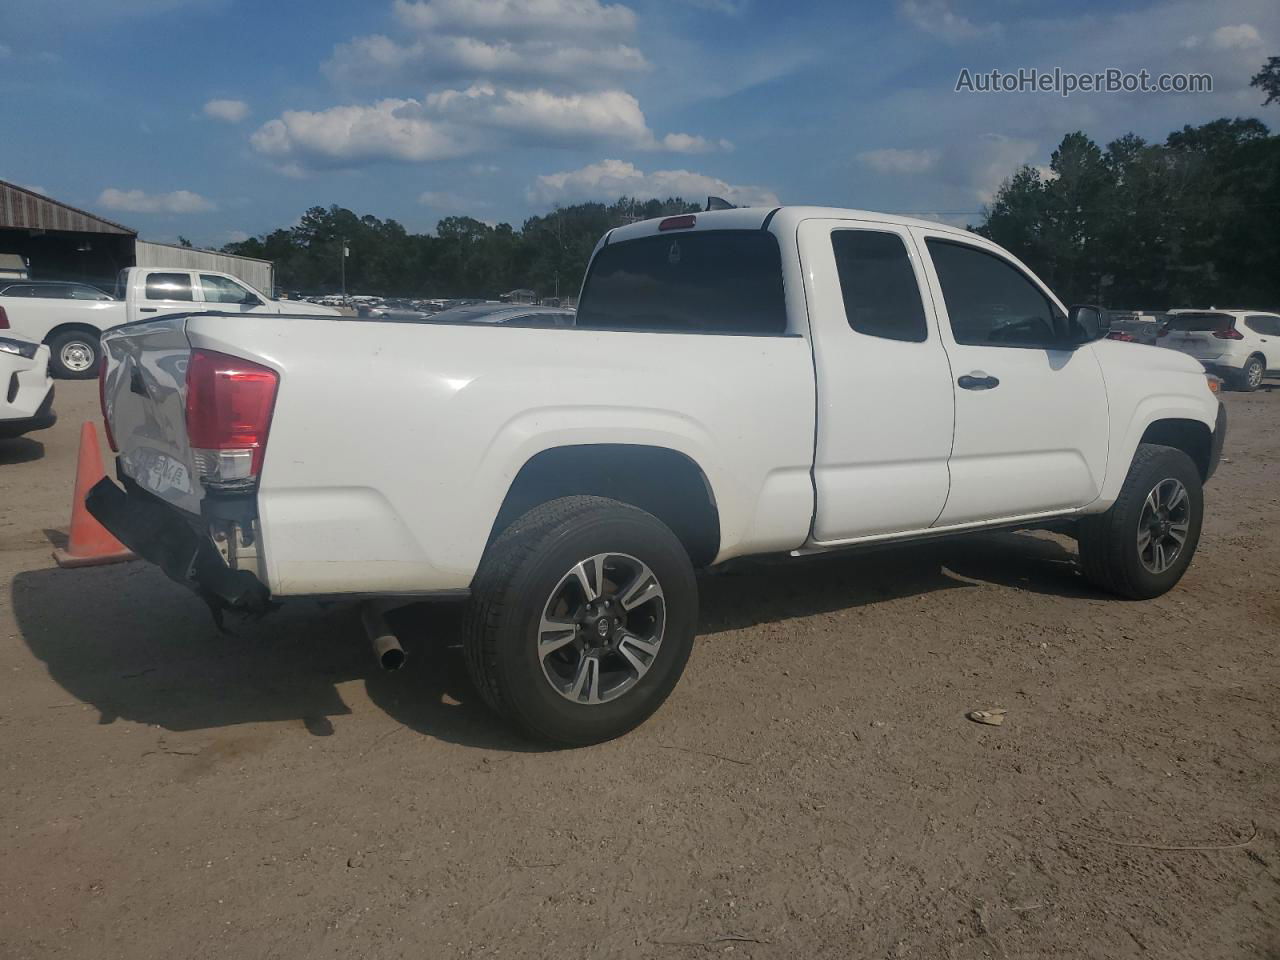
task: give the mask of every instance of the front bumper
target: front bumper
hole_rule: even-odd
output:
[[[0,438],[13,438],[32,432],[49,428],[55,425],[57,419],[57,415],[53,408],[54,398],[54,388],[51,384],[43,401],[34,414],[28,417],[24,417],[0,420]]]
[[[1226,407],[1219,401],[1215,425],[1211,439],[1209,461],[1207,465],[1205,479],[1206,483],[1213,476],[1220,462],[1228,428]]]
[[[101,524],[134,553],[157,566],[174,581],[193,590],[207,602],[217,615],[223,610],[236,610],[261,614],[271,608],[268,588],[253,574],[246,570],[234,570],[229,567],[209,536],[204,517],[189,516],[146,491],[127,477],[122,477],[123,489],[107,477],[98,482],[86,496],[86,508]]]

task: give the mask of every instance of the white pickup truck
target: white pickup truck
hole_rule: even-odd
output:
[[[298,316],[273,319],[195,312],[128,324],[105,334],[104,408],[120,484],[105,479],[88,497],[89,510],[124,542],[219,608],[259,611],[290,597],[366,598],[366,622],[387,664],[401,659],[374,606],[435,597],[469,597],[465,649],[475,683],[490,704],[534,736],[577,744],[615,737],[645,720],[672,690],[689,657],[697,620],[696,570],[748,555],[806,555],[949,534],[1049,526],[1076,534],[1084,576],[1124,598],[1151,598],[1172,588],[1192,560],[1202,524],[1202,488],[1219,460],[1226,418],[1199,362],[1175,352],[1107,340],[1100,310],[1064,307],[1026,267],[992,242],[946,225],[841,209],[787,208],[691,214],[618,227],[601,239],[587,271],[575,327],[539,329],[443,322],[395,323]]]
[[[101,352],[98,338],[103,330],[155,314],[191,311],[214,303],[213,309],[240,313],[275,314],[305,311],[311,314],[340,315],[331,308],[272,300],[233,276],[215,271],[135,267],[122,270],[117,283],[124,300],[115,300],[83,284],[46,285],[31,283],[9,285],[17,295],[0,296],[0,329],[10,329],[18,335],[50,346],[50,370],[55,376],[72,379],[87,379],[95,377]],[[97,296],[61,293],[57,296],[43,295],[54,287],[92,291]]]

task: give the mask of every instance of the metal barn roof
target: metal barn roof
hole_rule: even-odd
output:
[[[12,183],[0,180],[0,228],[93,233],[136,236],[137,231],[60,202]]]

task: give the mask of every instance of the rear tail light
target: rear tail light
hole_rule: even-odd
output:
[[[7,313],[3,307],[0,307],[0,329],[10,329],[10,325]]]
[[[1234,318],[1223,320],[1213,332],[1214,337],[1221,339],[1238,340],[1244,340],[1243,334],[1234,327]]]
[[[114,453],[119,451],[112,430],[106,400],[106,390],[107,360],[104,356],[99,362],[98,377],[98,390],[105,435],[110,448]]]
[[[260,475],[279,381],[278,373],[266,366],[217,352],[197,349],[192,352],[187,368],[186,429],[196,466],[205,487],[230,489],[252,485]]]

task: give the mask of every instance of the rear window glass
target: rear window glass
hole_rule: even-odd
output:
[[[1228,327],[1232,324],[1233,319],[1230,315],[1217,313],[1176,314],[1170,318],[1167,325],[1167,329],[1192,332],[1209,332]]]
[[[193,299],[189,275],[184,273],[150,273],[147,278],[145,289],[145,297],[149,300],[168,300],[189,301]]]
[[[577,327],[674,332],[769,335],[785,333],[786,315],[779,249],[775,238],[768,232],[739,230],[669,233],[610,244],[602,249],[593,262],[585,284],[576,319]]]

